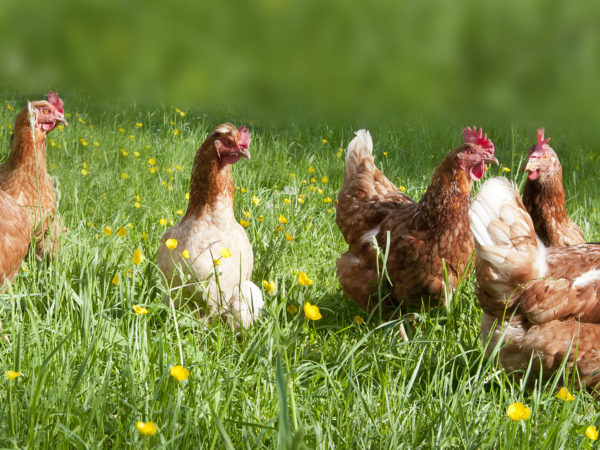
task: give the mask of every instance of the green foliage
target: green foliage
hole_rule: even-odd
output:
[[[45,264],[29,258],[11,288],[0,295],[0,318],[11,343],[0,340],[0,371],[13,370],[23,373],[16,380],[0,379],[0,446],[43,448],[153,447],[168,448],[418,448],[576,447],[586,445],[585,427],[599,422],[596,402],[587,392],[576,392],[573,403],[555,399],[555,387],[571,384],[560,376],[543,383],[531,372],[532,391],[510,378],[484,355],[479,336],[479,313],[471,275],[459,288],[449,310],[422,311],[401,321],[381,322],[376,316],[369,318],[344,297],[335,276],[335,260],[346,247],[334,221],[333,204],[343,178],[344,154],[338,155],[352,137],[353,125],[333,126],[307,121],[279,126],[255,117],[189,112],[182,116],[174,108],[92,105],[67,98],[65,103],[71,127],[51,132],[48,147],[49,171],[56,177],[60,196],[59,210],[68,229],[55,261]],[[247,230],[256,254],[253,281],[273,280],[277,287],[258,323],[237,337],[223,321],[206,326],[198,316],[182,311],[173,312],[161,300],[164,292],[153,261],[166,226],[159,221],[176,222],[185,205],[194,151],[213,127],[225,119],[249,126],[253,133],[252,160],[234,164],[236,218],[250,221]],[[379,122],[372,127],[377,164],[413,198],[420,198],[442,156],[461,141],[459,120],[452,116],[443,122],[407,121]],[[590,240],[598,240],[599,221],[597,176],[598,134],[584,135],[579,130],[554,127],[546,130],[563,162],[568,209]],[[502,174],[522,180],[523,157],[535,137],[535,128],[513,127],[504,123],[483,124],[496,144],[501,167],[491,169],[491,175]],[[12,98],[0,104],[0,143],[4,160],[10,141],[10,125],[25,101]],[[506,416],[507,406],[519,400],[533,411],[528,421],[516,423]],[[301,309],[305,300],[319,306],[324,319],[308,323]],[[147,438],[136,431],[136,421],[156,422],[159,432]],[[191,372],[187,381],[176,382],[169,369],[179,363]],[[297,273],[304,270],[314,283],[310,286],[298,286]],[[138,266],[131,262],[133,250],[141,249],[146,259]],[[149,314],[135,315],[133,305],[144,306]],[[405,342],[399,330],[403,323],[410,340]],[[278,232],[280,213],[289,220]],[[355,324],[356,314],[366,319],[365,324]],[[298,313],[287,312],[287,306],[297,306]],[[128,232],[122,237],[116,233],[121,226]],[[283,233],[287,232],[295,238],[289,243]]]

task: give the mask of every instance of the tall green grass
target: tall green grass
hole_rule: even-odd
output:
[[[537,373],[527,373],[523,381],[511,380],[484,352],[479,336],[480,315],[471,277],[461,285],[449,309],[423,311],[404,321],[383,322],[360,311],[342,293],[335,276],[335,260],[346,248],[331,211],[342,180],[344,164],[338,149],[347,145],[357,124],[328,125],[303,119],[284,125],[261,121],[260,117],[234,117],[190,111],[183,117],[173,108],[66,103],[71,127],[51,132],[47,157],[60,194],[59,211],[68,230],[55,260],[44,264],[28,258],[12,286],[0,295],[0,318],[11,343],[0,340],[0,369],[21,371],[20,378],[0,380],[0,447],[62,448],[177,447],[216,448],[411,448],[586,447],[585,427],[600,423],[595,400],[585,392],[574,392],[575,401],[567,403],[555,397],[556,389],[571,382],[560,374],[547,382],[537,381]],[[274,280],[277,288],[259,322],[238,336],[222,321],[206,327],[199,317],[185,311],[172,312],[161,300],[164,291],[154,263],[164,224],[179,220],[178,210],[185,209],[191,166],[196,149],[215,125],[226,120],[248,125],[253,132],[252,159],[234,165],[236,218],[250,213],[248,233],[256,255],[253,281]],[[414,199],[421,196],[436,165],[447,151],[461,142],[459,120],[432,122],[391,118],[389,123],[371,124],[377,164]],[[587,144],[600,138],[557,127],[546,131],[563,162],[568,211],[583,228],[588,240],[598,240],[597,165],[600,147]],[[535,137],[535,129],[503,123],[481,123],[495,142],[501,166],[490,171],[522,180],[523,157]],[[11,121],[24,101],[10,98],[0,104],[0,141],[3,157],[8,153]],[[506,416],[506,407],[519,400],[533,410],[529,421],[516,423]],[[306,300],[319,306],[324,318],[316,322],[306,321],[301,307]],[[154,421],[160,430],[150,438],[136,431],[136,421]],[[178,383],[168,372],[177,363],[191,371],[188,380]],[[305,271],[314,285],[299,286],[297,272]],[[139,266],[131,262],[133,250],[141,249],[145,258]],[[277,231],[279,214],[289,219],[283,231]],[[149,314],[136,316],[133,305],[145,306]],[[400,324],[404,325],[410,341],[401,338]],[[128,231],[122,238],[116,233],[121,226]],[[367,320],[363,325],[354,322],[357,315]],[[297,306],[297,313],[288,313],[288,306]],[[295,238],[286,242],[285,231]]]

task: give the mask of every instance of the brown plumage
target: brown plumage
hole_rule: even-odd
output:
[[[209,318],[223,315],[234,328],[248,328],[257,317],[264,304],[260,289],[249,280],[253,267],[253,252],[246,231],[235,219],[233,205],[234,189],[231,166],[242,157],[249,158],[250,132],[243,127],[239,129],[228,122],[218,126],[197,151],[191,175],[190,196],[187,212],[179,222],[165,232],[158,253],[158,266],[164,275],[164,279],[174,298],[178,299],[180,289],[182,301],[206,308]],[[169,250],[165,243],[169,239],[176,239],[177,247]],[[190,253],[186,259],[182,254],[186,249]]]
[[[28,220],[25,208],[19,205],[14,198],[0,190],[0,209],[2,216],[2,220],[0,220],[0,288],[16,274],[28,250],[31,236],[31,227]]]
[[[491,332],[491,342],[487,348],[488,355],[503,337],[503,342],[499,354],[499,362],[510,372],[527,370],[533,353],[532,373],[539,373],[540,367],[544,376],[552,376],[566,357],[570,367],[577,365],[582,382],[593,388],[600,381],[600,245],[594,244],[546,248],[536,235],[533,223],[522,202],[516,187],[505,178],[496,178],[484,183],[470,210],[471,225],[476,244],[477,260],[476,264],[477,294],[482,310],[482,338],[485,343]]]
[[[62,106],[62,100],[54,93],[48,93],[48,101],[40,101],[30,102],[16,117],[14,128],[14,133],[11,140],[11,150],[6,162],[0,166],[0,189],[10,195],[21,205],[27,208],[28,217],[35,233],[36,245],[36,253],[39,259],[44,255],[54,255],[58,244],[58,235],[62,228],[59,217],[55,209],[56,198],[53,186],[53,182],[47,171],[46,152],[46,135],[60,122],[66,123]],[[32,137],[30,113],[33,117],[34,132]]]
[[[530,149],[526,170],[528,175],[523,194],[523,202],[532,219],[537,234],[546,246],[562,246],[582,244],[586,242],[581,229],[567,216],[565,204],[565,195],[562,177],[562,167],[554,150],[547,144],[550,138],[544,139],[544,128],[537,129],[537,144]]]
[[[390,237],[387,270],[391,284],[391,301],[387,300],[381,306],[385,316],[399,306],[420,306],[424,296],[429,296],[432,305],[445,303],[445,290],[451,293],[464,273],[473,250],[473,241],[469,227],[468,217],[473,181],[481,178],[486,171],[486,163],[496,162],[491,141],[469,129],[464,129],[466,143],[450,152],[434,172],[431,182],[422,198],[416,203],[397,189],[374,164],[371,135],[366,131],[360,130],[348,149],[344,182],[338,197],[336,221],[350,249],[340,257],[337,263],[337,274],[344,291],[358,306],[370,312],[380,302],[375,294],[378,280],[385,280],[380,271],[379,276],[373,237],[381,249],[385,249],[388,232]],[[444,263],[451,286],[444,287]]]

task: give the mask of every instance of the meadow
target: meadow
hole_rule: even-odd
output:
[[[59,448],[493,448],[587,448],[595,443],[584,434],[589,425],[600,425],[600,410],[591,394],[573,389],[574,374],[562,373],[545,382],[529,371],[520,382],[508,377],[492,358],[486,358],[479,335],[480,315],[471,274],[461,285],[448,309],[425,310],[388,322],[367,315],[344,296],[335,275],[335,259],[347,248],[335,223],[335,200],[343,179],[345,148],[358,127],[369,125],[375,142],[376,164],[405,192],[417,200],[426,188],[433,170],[446,153],[461,143],[461,120],[394,119],[364,124],[302,120],[278,123],[251,116],[188,110],[163,106],[97,104],[66,98],[65,106],[70,126],[48,134],[48,165],[59,194],[59,211],[68,230],[61,238],[62,246],[54,262],[40,263],[29,256],[11,287],[0,295],[0,319],[11,342],[0,340],[0,370],[20,372],[18,378],[0,378],[0,447]],[[193,154],[210,131],[224,120],[248,126],[253,134],[250,159],[233,165],[236,219],[244,220],[255,254],[254,283],[275,283],[272,292],[264,289],[267,306],[259,321],[251,329],[238,335],[222,321],[207,326],[190,311],[174,311],[161,301],[164,291],[154,260],[164,230],[185,212]],[[580,133],[571,128],[555,126],[546,129],[563,164],[568,211],[590,241],[600,239],[597,178],[600,132]],[[492,168],[487,176],[504,175],[521,182],[525,153],[535,138],[535,127],[492,122],[480,123],[495,142],[500,166]],[[24,105],[23,97],[0,100],[0,160],[7,156],[14,117]],[[507,416],[507,407],[520,401],[532,411],[528,420],[515,422]],[[323,316],[319,321],[307,320],[302,308],[306,300],[318,306]],[[141,434],[135,426],[138,421],[155,423],[158,430],[152,437]],[[175,364],[189,369],[189,377],[179,383],[169,372]],[[557,390],[565,385],[574,396],[571,402],[556,397]],[[298,282],[298,274],[304,271],[313,283],[305,287]],[[403,323],[410,340],[406,342],[398,331]],[[144,255],[141,262],[132,257],[137,249]]]

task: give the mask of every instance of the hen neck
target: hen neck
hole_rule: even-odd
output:
[[[15,128],[11,144],[11,151],[7,160],[6,165],[12,169],[19,170],[31,170],[40,174],[47,172],[46,153],[46,132],[38,129],[34,129],[34,137],[32,135],[27,108],[17,116],[15,123]],[[35,147],[34,144],[34,138],[35,136]]]

